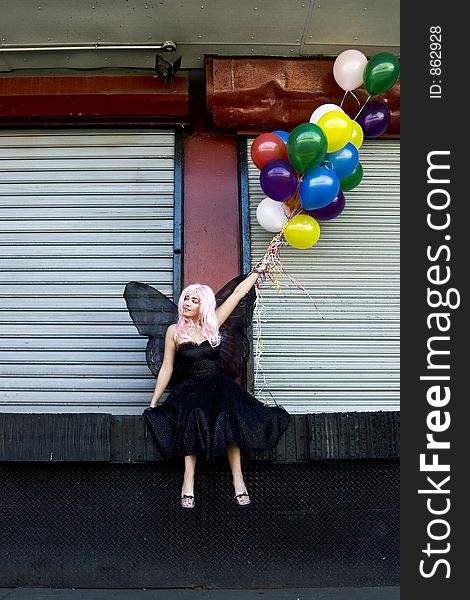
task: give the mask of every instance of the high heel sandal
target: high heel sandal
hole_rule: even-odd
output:
[[[180,501],[180,506],[184,509],[193,509],[195,506],[195,500],[193,495],[182,495]],[[191,500],[186,504],[184,503],[186,499],[187,499]]]
[[[243,492],[234,496],[235,499],[238,507],[246,507],[250,505],[251,504],[251,500],[249,495],[247,492]],[[241,503],[240,501],[242,497],[247,497],[249,501]]]

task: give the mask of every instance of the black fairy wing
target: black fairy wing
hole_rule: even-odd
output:
[[[250,344],[248,336],[248,329],[252,322],[253,313],[256,294],[254,286],[242,299],[235,309],[222,325],[220,329],[222,340],[220,346],[220,356],[221,364],[223,371],[233,379],[237,378],[246,364],[250,354]],[[241,275],[232,279],[219,290],[216,295],[216,304],[218,308],[232,293],[240,282],[246,278],[246,275]]]
[[[169,325],[176,322],[178,317],[178,308],[167,296],[151,286],[138,282],[131,282],[126,285],[123,295],[131,318],[139,333],[149,338],[146,350],[146,357],[147,363],[153,375],[157,376],[163,360],[166,331]],[[174,368],[171,384],[179,380],[177,369]]]

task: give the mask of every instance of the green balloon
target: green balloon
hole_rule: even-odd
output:
[[[340,180],[340,189],[343,191],[349,191],[353,189],[359,185],[363,178],[363,170],[362,166],[360,162],[358,162],[357,166],[351,174],[344,179]]]
[[[371,57],[364,69],[363,76],[364,85],[370,95],[374,95],[382,93],[386,91],[394,85],[398,78],[400,70],[400,66],[396,57],[390,53],[384,52]]]
[[[296,170],[301,173],[305,173],[306,171],[319,165],[326,155],[328,143],[324,132],[318,125],[311,123],[303,123],[298,126],[290,133],[287,144],[287,150],[289,161]]]

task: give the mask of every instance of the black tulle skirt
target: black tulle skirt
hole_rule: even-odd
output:
[[[189,455],[198,455],[210,460],[225,454],[227,447],[231,445],[238,445],[242,450],[265,451],[274,447],[287,426],[290,418],[289,412],[280,407],[266,406],[244,390],[223,372],[219,371],[211,374],[188,377],[171,392],[165,402],[153,408],[147,408],[143,413],[145,421],[161,453],[167,458]]]

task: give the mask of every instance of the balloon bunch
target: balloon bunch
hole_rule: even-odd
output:
[[[364,104],[357,114],[354,119],[361,127],[365,137],[370,138],[380,137],[389,127],[391,118],[390,111],[384,103],[376,100],[369,102],[371,96],[383,93],[390,89],[397,81],[400,70],[399,62],[393,54],[385,52],[374,55],[368,60],[365,55],[354,49],[343,51],[336,59],[333,68],[333,74],[336,82],[345,92],[341,105],[341,107],[347,94],[351,93],[360,104],[357,97],[351,92],[363,84],[369,95]]]
[[[353,190],[362,181],[363,171],[358,152],[365,137],[378,137],[386,131],[390,123],[390,111],[386,105],[378,101],[369,102],[372,95],[382,93],[395,84],[399,74],[399,63],[395,56],[389,53],[380,53],[368,60],[362,52],[352,49],[341,53],[334,62],[333,73],[335,80],[345,92],[341,105],[329,104],[319,105],[312,114],[308,123],[299,124],[290,134],[280,130],[259,135],[252,144],[251,155],[253,162],[260,171],[260,185],[266,196],[258,205],[256,214],[259,224],[269,232],[280,232],[280,237],[296,248],[304,249],[315,245],[320,235],[319,221],[327,221],[336,218],[345,208],[344,192]],[[364,84],[369,96],[353,120],[343,111],[342,105],[347,94],[351,93],[360,104],[352,91]]]

